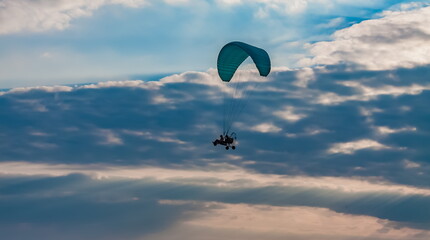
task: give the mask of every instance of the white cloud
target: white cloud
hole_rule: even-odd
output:
[[[328,130],[315,127],[308,127],[310,128],[306,128],[304,132],[298,133],[287,133],[286,136],[289,137],[293,138],[297,137],[308,136],[312,136],[324,133],[331,132]]]
[[[360,92],[363,97],[368,97],[370,98],[374,96],[383,95],[387,95],[398,96],[407,94],[408,95],[416,95],[420,94],[423,90],[430,90],[430,85],[423,85],[413,84],[409,86],[398,86],[386,85],[373,88],[364,85],[359,82],[353,81],[347,81],[343,82],[338,83],[348,87],[356,88],[355,89]]]
[[[394,11],[407,11],[414,10],[425,7],[429,6],[430,4],[428,0],[424,0],[423,2],[413,2],[403,3],[397,4],[391,7],[389,10]]]
[[[157,134],[154,134],[150,132],[140,131],[127,130],[123,130],[124,135],[125,134],[142,137],[146,139],[153,140],[161,142],[169,143],[186,144],[186,142],[178,139],[172,136],[173,134],[166,133],[162,132]]]
[[[261,17],[265,17],[269,16],[269,11],[273,11],[281,14],[290,15],[302,14],[312,8],[314,9],[316,8],[320,10],[319,14],[320,13],[325,13],[329,12],[334,9],[338,6],[372,6],[377,5],[382,1],[378,0],[369,1],[371,0],[362,1],[358,2],[353,0],[287,0],[246,0],[248,1],[240,0],[217,0],[217,4],[222,5],[231,6],[243,4],[258,4],[261,6],[258,10],[256,16]]]
[[[113,131],[109,129],[101,129],[96,132],[96,135],[100,136],[102,139],[99,143],[99,144],[104,145],[123,145],[123,142],[121,138]]]
[[[313,57],[300,60],[302,65],[308,65],[323,64],[328,65],[344,63],[352,63],[370,70],[382,70],[400,68],[409,68],[430,63],[430,7],[403,11],[387,11],[382,14],[382,18],[369,20],[356,24],[348,28],[337,31],[333,35],[334,41],[319,42],[308,46]]]
[[[275,111],[273,114],[276,116],[289,122],[296,122],[306,117],[306,115],[304,114],[296,113],[295,108],[292,106],[288,106],[284,107],[284,110],[279,111]]]
[[[311,68],[306,67],[299,69],[296,74],[296,77],[299,79],[293,83],[295,84],[293,85],[300,87],[307,87],[307,86],[310,82],[315,81],[315,74],[313,69]]]
[[[418,163],[414,162],[407,159],[405,159],[404,161],[403,159],[403,164],[405,168],[409,169],[414,168],[419,168],[422,166]]]
[[[169,99],[162,95],[158,95],[152,98],[152,103],[157,104],[164,104],[171,103],[174,101],[170,99]]]
[[[32,131],[28,133],[33,136],[38,136],[43,137],[50,136],[49,134],[44,132],[38,131]]]
[[[117,4],[134,8],[146,6],[157,3],[155,0],[94,0],[90,1],[84,0],[77,0],[73,1],[63,0],[52,1],[48,0],[41,0],[37,1],[27,0],[5,0],[0,3],[0,34],[8,34],[28,31],[31,32],[41,32],[51,30],[63,30],[69,27],[72,21],[78,18],[91,16],[97,9],[106,5]],[[218,6],[231,6],[245,4],[258,4],[262,7],[259,7],[256,14],[260,17],[269,16],[269,11],[274,11],[283,14],[299,14],[304,12],[311,6],[318,4],[324,5],[327,8],[332,8],[337,4],[349,4],[348,2],[342,1],[333,2],[325,0],[291,0],[287,1],[271,0],[254,0],[250,1],[232,0],[217,0]],[[194,0],[164,0],[163,2],[169,5],[174,5],[193,4]]]
[[[144,81],[138,80],[127,80],[123,81],[111,81],[101,82],[94,84],[89,84],[77,87],[77,89],[97,89],[101,88],[120,87],[144,87],[145,83]],[[146,84],[149,85],[151,85],[151,83]]]
[[[116,87],[135,88],[153,89],[157,89],[164,83],[160,81],[156,81],[146,82],[139,80],[125,80],[123,81],[113,81],[99,82],[95,84],[88,84],[80,86],[79,85],[73,86],[63,86],[59,85],[55,86],[46,86],[24,87],[19,87],[10,89],[6,91],[0,92],[0,96],[7,94],[20,93],[24,93],[32,91],[40,91],[56,93],[61,92],[70,92],[79,89],[96,89]]]
[[[36,1],[28,0],[5,0],[0,3],[0,34],[8,34],[26,31],[35,32],[39,32],[51,30],[62,30],[68,27],[73,19],[91,15],[96,10],[104,5],[113,4],[119,4],[130,7],[139,7],[147,4],[148,0],[94,0],[90,1],[84,0],[76,0],[72,1],[64,0],[55,0],[57,1],[43,0]],[[175,3],[178,1],[168,1],[169,3],[173,2]]]
[[[338,26],[344,22],[344,18],[343,17],[340,17],[332,19],[326,23],[322,23],[317,25],[317,27],[322,28],[333,28]]]
[[[119,4],[124,5],[130,7],[140,7],[144,5],[150,4],[148,0],[110,0],[106,1],[106,4]],[[165,2],[169,2],[173,3],[187,1],[185,0],[165,0]]]
[[[360,107],[360,112],[363,116],[370,117],[375,113],[380,113],[385,111],[379,108],[368,108]]]
[[[179,5],[188,3],[192,1],[193,0],[163,0],[168,4],[175,5]]]
[[[5,94],[12,93],[23,93],[35,90],[37,91],[54,92],[69,92],[73,90],[74,89],[73,87],[65,86],[37,86],[35,87],[22,87],[14,88],[4,92],[0,92],[0,96]]]
[[[0,10],[0,34],[6,34],[24,31],[44,31],[52,29],[62,30],[69,26],[71,20],[75,18],[90,15],[93,10],[96,9],[102,5],[104,1],[73,1],[73,2],[64,0],[56,1],[38,1],[16,0],[14,1],[3,1],[3,6]]]
[[[318,189],[333,190],[348,193],[382,193],[402,195],[417,195],[430,196],[430,191],[429,189],[391,183],[379,178],[347,177],[319,177],[295,176],[272,174],[263,174],[250,171],[243,168],[228,164],[214,164],[204,167],[196,167],[186,169],[178,168],[166,168],[147,166],[123,166],[103,164],[54,164],[23,162],[0,162],[0,174],[23,175],[34,175],[63,176],[74,173],[79,173],[88,175],[97,179],[110,178],[114,178],[145,179],[149,178],[159,182],[184,183],[200,186],[210,186],[234,188],[255,188],[273,186],[302,188],[307,189]]]
[[[375,122],[373,117],[374,113],[381,113],[385,111],[379,108],[370,108],[360,107],[359,110],[360,110],[360,114],[366,117],[366,122],[371,123]]]
[[[375,127],[376,131],[380,134],[385,135],[397,133],[404,132],[412,132],[417,130],[417,128],[415,127],[409,127],[398,128],[396,129],[390,128],[386,126],[377,126],[379,127]]]
[[[242,2],[242,0],[217,0],[218,4],[225,4],[230,5],[241,4]]]
[[[365,149],[378,150],[388,149],[392,149],[392,147],[387,146],[373,140],[369,139],[361,139],[363,140],[351,141],[353,142],[337,143],[333,144],[330,149],[327,150],[328,153],[334,154],[338,153],[347,154],[352,154],[357,151]]]
[[[283,14],[299,14],[305,12],[308,8],[308,7],[313,5],[316,4],[322,4],[326,3],[326,7],[331,7],[330,1],[320,0],[291,0],[287,1],[273,0],[254,0],[254,2],[259,3],[264,5],[266,13],[269,10],[274,11]]]
[[[173,205],[198,204],[204,208],[196,216],[184,221],[174,227],[158,233],[149,235],[145,239],[151,240],[174,239],[188,239],[192,240],[203,239],[209,240],[222,239],[255,240],[259,239],[278,240],[282,239],[299,240],[307,239],[334,240],[371,239],[423,239],[430,236],[430,231],[407,228],[398,228],[390,221],[367,216],[359,216],[339,213],[323,208],[301,207],[282,207],[266,205],[248,204],[229,204],[213,202],[177,201],[161,200],[160,204]]]
[[[263,123],[259,124],[250,128],[250,130],[257,131],[255,132],[268,133],[276,133],[281,131],[282,129],[278,127],[272,123]]]
[[[353,81],[347,81],[338,83],[342,85],[353,88],[358,92],[358,94],[346,95],[339,95],[335,93],[331,92],[327,93],[323,93],[317,98],[316,102],[320,104],[329,105],[337,104],[348,101],[368,101],[376,99],[381,95],[390,95],[395,97],[403,95],[416,95],[420,94],[425,90],[430,90],[430,85],[425,85],[413,84],[409,86],[397,86],[387,85],[376,87],[371,87],[363,85],[359,82]]]
[[[50,86],[21,87],[12,88],[8,90],[0,92],[0,96],[2,95],[16,93],[23,93],[33,91],[58,92],[70,92],[79,89],[97,89],[117,87],[132,88],[140,88],[145,89],[156,90],[166,84],[173,83],[187,82],[206,85],[215,86],[226,92],[232,92],[235,90],[231,88],[224,84],[217,78],[217,74],[215,69],[210,69],[206,72],[200,72],[190,71],[179,74],[174,74],[163,78],[157,81],[128,80],[112,81],[106,81],[90,84],[70,86],[64,86],[60,85]]]

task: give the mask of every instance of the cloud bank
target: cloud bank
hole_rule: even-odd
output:
[[[244,239],[250,237],[249,232],[255,231],[255,236],[261,236],[268,230],[276,232],[269,239],[285,238],[300,239],[314,236],[343,239],[427,239],[430,220],[426,211],[429,201],[428,149],[425,143],[430,137],[424,116],[429,113],[425,106],[430,97],[425,86],[425,67],[396,71],[352,71],[339,66],[307,69],[313,79],[303,84],[296,84],[303,79],[302,70],[275,69],[270,77],[255,88],[248,88],[247,108],[233,126],[238,135],[238,148],[234,151],[212,146],[211,141],[221,133],[223,95],[232,91],[217,79],[215,69],[204,72],[187,72],[166,77],[157,81],[114,81],[83,85],[18,88],[2,91],[0,103],[4,110],[1,114],[4,124],[0,126],[1,148],[0,163],[2,187],[1,194],[7,198],[0,205],[4,209],[9,209],[3,219],[2,231],[19,239],[30,239],[35,233],[56,239],[62,231],[74,239],[73,228],[84,228],[83,240],[96,237],[142,239],[159,239],[169,236],[185,236],[193,232],[209,232],[212,238],[235,236]],[[311,224],[328,216],[351,225],[357,223],[372,230],[370,235],[363,235],[361,229],[352,232],[340,227],[334,235],[323,226]],[[314,235],[300,230],[294,222],[286,221],[284,230],[268,223],[288,214],[298,221],[309,222],[301,229],[314,228]],[[257,214],[254,223],[262,227],[242,230],[229,226],[254,225],[243,216]],[[29,235],[15,235],[20,222],[26,222]],[[108,234],[100,229],[115,225],[117,221],[125,221],[128,225],[120,225]],[[72,214],[72,209],[87,209],[83,215]],[[409,86],[418,86],[419,91],[411,91]],[[91,229],[82,226],[100,223]],[[150,218],[154,214],[160,215],[155,221]],[[50,217],[41,217],[42,209]],[[324,97],[335,102],[320,101]],[[53,202],[59,203],[56,208],[51,207]],[[55,229],[47,232],[47,225]],[[235,221],[232,212],[237,212]],[[332,99],[326,96],[340,96]],[[119,216],[113,220],[110,215]]]

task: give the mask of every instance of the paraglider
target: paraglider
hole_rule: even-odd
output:
[[[234,143],[236,139],[236,134],[230,132],[234,120],[238,117],[245,106],[243,102],[237,101],[241,98],[245,97],[238,88],[241,75],[236,73],[244,61],[249,58],[252,59],[254,68],[256,67],[260,76],[265,77],[270,73],[271,65],[270,57],[266,51],[260,48],[241,42],[235,41],[227,44],[222,48],[218,55],[217,64],[218,74],[221,80],[231,87],[235,82],[237,83],[234,88],[234,93],[238,96],[224,96],[223,134],[217,139],[211,143],[215,146],[219,144],[226,146],[227,151],[230,148],[235,149]]]
[[[234,133],[229,134],[231,135],[225,134],[227,135],[220,135],[220,139],[216,139],[216,140],[212,142],[214,146],[215,146],[219,145],[217,144],[224,145],[226,149],[227,150],[231,147],[234,151],[236,147],[233,145],[235,138],[236,140],[236,134]]]

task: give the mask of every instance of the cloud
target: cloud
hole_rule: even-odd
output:
[[[164,0],[167,4],[178,5],[189,3],[193,0]]]
[[[326,23],[322,23],[317,25],[317,27],[322,28],[332,28],[337,27],[345,21],[346,20],[342,17],[337,17],[332,19]]]
[[[200,206],[193,206],[187,205],[175,206],[158,203],[156,199],[130,194],[127,182],[94,182],[81,175],[70,175],[65,177],[51,178],[32,177],[28,178],[9,178],[1,177],[2,187],[2,196],[8,196],[0,200],[0,209],[3,213],[0,217],[0,228],[3,237],[10,239],[33,239],[35,235],[48,239],[92,239],[96,238],[111,239],[137,239],[142,236],[168,228],[178,221],[184,220],[193,215],[193,211],[198,210]]]
[[[376,127],[376,131],[380,134],[384,135],[397,133],[404,132],[412,131],[416,131],[418,130],[414,127],[406,127],[395,129],[390,128],[385,126],[378,126],[380,127]]]
[[[300,120],[306,117],[306,115],[304,114],[295,113],[295,110],[293,106],[288,106],[283,108],[285,109],[281,111],[276,111],[273,113],[274,115],[279,117],[290,122],[295,122]]]
[[[180,225],[189,218],[212,210],[204,207],[207,203],[260,205],[279,207],[310,207],[345,214],[345,219],[352,219],[357,216],[388,221],[388,229],[399,227],[428,230],[429,215],[420,215],[416,209],[428,207],[429,162],[428,155],[429,128],[425,117],[430,111],[425,107],[430,97],[425,87],[427,68],[392,71],[351,71],[340,66],[305,69],[312,74],[312,80],[300,86],[296,84],[301,78],[300,70],[288,69],[277,69],[257,88],[248,88],[247,107],[233,126],[239,140],[235,151],[214,147],[210,142],[222,132],[223,95],[231,92],[231,88],[217,80],[215,69],[204,72],[187,72],[166,77],[158,81],[111,81],[84,85],[48,87],[3,90],[0,101],[2,123],[0,127],[0,180],[15,182],[9,187],[1,187],[0,192],[10,194],[8,202],[22,198],[22,203],[11,209],[20,209],[37,199],[64,204],[64,209],[72,209],[67,200],[84,209],[101,204],[85,216],[98,222],[106,216],[97,214],[108,202],[114,210],[123,208],[124,213],[133,216],[136,208],[153,208],[155,212],[164,213],[166,201],[186,201],[186,205],[174,205],[177,212],[157,222],[156,232],[134,228],[129,231],[131,235],[156,237],[175,229],[183,230],[189,226]],[[322,104],[317,101],[320,96],[329,93],[344,97],[353,96],[367,101],[338,101],[334,104]],[[39,217],[39,211],[32,215],[30,210],[20,213],[17,222],[30,222],[37,233],[46,224],[37,225],[32,219]],[[85,180],[56,188],[49,184],[71,178],[76,174]],[[35,206],[47,209],[61,223],[61,216],[52,212],[63,212],[38,202]],[[88,236],[103,236],[99,228],[94,228]],[[115,225],[115,219],[99,224],[104,227]],[[140,220],[137,215],[130,223],[133,227]],[[59,223],[53,229],[61,232],[63,225]],[[12,233],[17,231],[3,226],[2,230]],[[4,209],[14,207],[2,201]],[[162,96],[167,102],[156,102]]]
[[[146,139],[155,140],[161,142],[173,143],[182,144],[186,144],[186,142],[180,140],[174,137],[174,133],[165,133],[165,132],[157,134],[154,134],[150,132],[135,131],[127,130],[122,131],[126,134],[137,136],[140,136]]]
[[[39,1],[21,0],[14,1],[6,0],[1,2],[0,15],[0,34],[9,34],[21,32],[42,32],[52,30],[63,30],[69,27],[72,21],[78,18],[91,16],[95,10],[107,5],[117,4],[135,8],[152,4],[150,0],[102,0],[92,1],[80,0],[71,2],[64,0],[54,2],[46,0]],[[189,3],[191,1],[185,0],[166,0],[165,3],[173,5]]]
[[[281,207],[266,205],[234,204],[227,204],[212,202],[205,203],[209,211],[200,213],[199,218],[191,218],[172,228],[157,234],[148,235],[148,239],[153,240],[170,239],[175,237],[191,239],[263,239],[290,239],[295,240],[309,238],[316,236],[320,239],[340,239],[344,240],[351,239],[422,239],[430,234],[428,231],[417,230],[409,228],[397,229],[388,221],[365,216],[355,216],[337,213],[324,208],[292,207]],[[185,204],[188,202],[163,201],[167,204]]]
[[[100,136],[103,139],[99,143],[103,145],[122,145],[123,143],[122,139],[118,137],[119,136],[112,131],[113,130],[105,129],[99,129],[96,134]]]
[[[409,169],[413,168],[417,168],[421,167],[421,165],[412,161],[405,159],[403,162],[405,168]]]
[[[412,2],[400,3],[393,6],[389,8],[389,10],[394,11],[407,11],[414,10],[429,6],[430,5],[428,1],[425,1],[421,2]]]
[[[315,80],[315,74],[312,68],[308,68],[304,67],[306,68],[302,68],[297,71],[297,77],[298,79],[294,84],[299,87],[305,87],[311,82]]]
[[[9,90],[1,92],[0,91],[0,96],[7,93],[23,93],[31,91],[36,91],[55,92],[69,92],[73,90],[73,87],[67,86],[38,86],[34,87],[23,87],[13,88]]]
[[[366,86],[359,82],[351,81],[346,82],[341,82],[338,84],[355,89],[359,93],[357,94],[343,95],[343,96],[332,92],[324,93],[318,97],[317,102],[321,104],[336,104],[347,101],[367,101],[375,99],[382,95],[400,96],[406,94],[411,95],[415,95],[419,94],[423,91],[430,90],[430,85],[413,84],[409,86],[401,86],[385,85],[376,87],[372,87]]]
[[[333,144],[331,148],[326,151],[329,153],[334,154],[339,153],[348,154],[352,154],[357,151],[360,150],[366,149],[377,150],[392,149],[392,147],[387,146],[373,140],[367,139],[361,139],[363,140],[351,141],[353,142],[339,143]]]
[[[273,11],[285,15],[289,15],[302,14],[307,11],[316,9],[320,7],[325,6],[324,11],[318,12],[321,13],[329,12],[339,6],[355,6],[359,5],[364,6],[372,6],[379,5],[382,1],[365,1],[358,4],[354,1],[336,0],[332,1],[324,0],[292,0],[288,1],[270,0],[254,0],[250,1],[234,0],[217,0],[218,4],[230,6],[245,4],[257,4],[261,6],[258,11],[257,15],[261,17],[268,16],[268,11]]]
[[[271,123],[262,123],[260,124],[259,124],[250,128],[252,130],[257,132],[266,133],[275,133],[281,131],[282,129],[276,126]]]
[[[86,84],[77,88],[82,89],[97,89],[102,88],[121,87],[144,87],[152,84],[150,83],[148,83],[144,84],[144,81],[138,80],[128,80],[124,81],[111,81],[101,82],[94,84]],[[157,85],[157,83],[155,81],[153,85]],[[29,88],[32,89],[34,88]]]
[[[333,41],[324,41],[308,45],[312,57],[300,60],[302,65],[316,65],[320,64],[331,65],[346,63],[355,65],[361,68],[371,70],[383,70],[401,68],[410,68],[430,64],[430,58],[428,54],[430,37],[430,24],[429,20],[430,11],[430,7],[408,9],[407,7],[397,11],[386,11],[382,13],[380,18],[363,21],[352,26],[338,31],[333,34]]]
[[[76,1],[72,3],[68,3],[67,1],[60,1],[53,3],[50,1],[36,1],[19,0],[17,1],[3,1],[0,13],[1,24],[0,27],[0,34],[8,34],[26,30],[33,31],[44,31],[52,29],[61,30],[69,26],[71,20],[74,18],[90,15],[93,10],[96,9],[102,5],[103,1],[90,2],[82,1]]]
[[[283,187],[337,191],[348,194],[363,193],[367,194],[376,193],[394,194],[403,196],[414,195],[430,196],[430,190],[424,188],[420,188],[404,185],[399,185],[372,178],[364,178],[322,177],[291,176],[276,174],[267,174],[255,173],[240,167],[229,164],[214,164],[204,167],[197,167],[194,169],[180,169],[145,166],[119,166],[104,164],[49,164],[25,162],[2,162],[0,173],[13,176],[22,175],[35,176],[39,175],[56,177],[65,176],[72,174],[81,174],[86,175],[96,180],[119,179],[149,179],[158,182],[184,184],[197,186],[218,187],[235,188],[239,189],[248,188]]]
[[[61,0],[53,2],[48,0],[35,1],[27,0],[5,0],[0,3],[0,34],[8,34],[27,31],[32,32],[41,32],[51,30],[63,30],[69,27],[71,22],[75,19],[82,17],[88,17],[97,9],[105,5],[114,4],[118,4],[130,7],[138,7],[146,5],[148,1],[146,0],[99,0],[93,1],[79,0],[71,2],[66,0]],[[176,1],[168,1],[172,3]]]
[[[304,132],[298,133],[287,133],[286,136],[289,137],[296,137],[309,136],[321,134],[326,133],[330,132],[329,131],[325,129],[320,129],[315,127],[312,127],[304,129]]]
[[[310,234],[329,238],[364,237],[362,227],[372,229],[372,237],[378,236],[382,239],[403,238],[414,234],[417,239],[426,239],[428,232],[425,224],[428,220],[428,215],[418,218],[411,216],[417,214],[417,205],[420,209],[428,207],[430,194],[428,189],[381,182],[374,178],[360,179],[329,177],[312,177],[259,174],[232,166],[219,165],[198,169],[175,169],[134,166],[93,165],[37,164],[26,162],[1,163],[0,181],[2,197],[0,207],[3,213],[0,217],[0,228],[6,236],[21,236],[20,239],[31,239],[35,231],[49,239],[55,239],[60,233],[72,239],[77,233],[70,230],[79,227],[80,239],[91,239],[95,237],[103,237],[107,239],[123,237],[134,239],[143,236],[147,239],[161,239],[168,234],[179,231],[188,236],[190,227],[201,230],[212,229],[211,236],[217,236],[214,232],[234,232],[240,237],[245,238],[250,231],[258,236],[272,232],[274,239],[290,236],[301,238]],[[397,221],[410,221],[414,223],[399,229]],[[22,222],[28,225],[27,231],[19,233],[18,228]],[[336,226],[336,230],[327,225],[327,220]],[[358,224],[354,232],[350,228],[352,223]],[[42,230],[49,226],[53,230],[48,232]]]
[[[64,162],[76,162],[75,153],[85,152],[78,162],[94,163],[99,162],[111,163],[122,161],[167,165],[196,161],[200,165],[212,161],[227,161],[207,144],[220,134],[222,123],[223,95],[232,89],[216,80],[216,73],[213,68],[205,72],[187,72],[166,77],[158,81],[110,81],[84,85],[23,88],[4,90],[2,95],[4,112],[1,118],[7,120],[1,131],[4,137],[11,139],[0,145],[4,159],[21,160],[33,155],[35,159],[54,161],[60,155]],[[403,152],[398,161],[406,158],[415,160],[423,149],[401,141],[400,137],[410,137],[426,129],[414,114],[425,111],[416,111],[410,101],[428,101],[422,78],[412,76],[425,76],[420,69],[403,72],[348,72],[343,69],[316,68],[311,70],[314,79],[305,87],[295,85],[300,78],[299,70],[275,70],[267,81],[259,83],[259,87],[248,89],[247,107],[235,122],[234,129],[238,134],[238,152],[246,161],[255,163],[246,166],[259,171],[263,164],[280,164],[288,156],[289,164],[277,169],[295,172],[334,171],[327,167],[307,168],[300,163],[303,157],[317,162],[335,144],[349,142],[353,139],[365,139],[380,142],[380,134],[375,134],[379,129],[396,131],[397,134],[383,134],[387,146],[401,146],[411,150]],[[57,147],[44,150],[43,157],[37,152],[34,143],[55,143]],[[354,150],[356,154],[347,154],[354,158],[370,152]],[[343,172],[351,166],[341,164],[335,171]],[[269,154],[264,163],[258,160],[262,152]],[[395,114],[398,121],[385,121],[390,114]],[[340,96],[341,99],[327,97],[326,101],[321,102],[322,96]],[[48,134],[42,138],[30,132],[42,132]],[[365,165],[373,161],[374,157],[367,156]],[[393,82],[393,76],[405,82]],[[358,106],[355,102],[362,99],[363,103]],[[405,131],[412,126],[418,130]],[[350,74],[352,79],[345,78],[345,74]],[[402,109],[409,105],[407,113]],[[160,152],[158,148],[170,150]],[[337,124],[342,121],[349,124]],[[340,163],[346,160],[337,159]],[[377,78],[379,82],[372,82]],[[389,174],[383,176],[390,178]]]

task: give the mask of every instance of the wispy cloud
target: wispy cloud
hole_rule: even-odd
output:
[[[123,133],[130,135],[132,135],[142,137],[151,140],[155,140],[160,142],[164,142],[182,144],[186,144],[186,142],[180,140],[176,138],[175,139],[174,133],[163,133],[165,132],[159,133],[155,133],[139,131],[125,130],[123,130]]]
[[[395,129],[390,128],[385,126],[378,126],[380,127],[376,127],[376,131],[380,134],[384,135],[397,133],[404,132],[412,132],[417,131],[417,128],[413,127],[406,127]]]
[[[331,92],[327,93],[323,93],[318,97],[317,102],[323,104],[337,104],[342,102],[351,101],[369,101],[377,98],[382,95],[400,96],[403,95],[415,95],[419,94],[423,91],[430,90],[430,85],[413,84],[409,86],[397,86],[389,85],[374,87],[366,86],[359,82],[350,81],[348,82],[341,82],[338,84],[355,89],[359,94],[339,95],[335,93]]]
[[[417,168],[421,167],[421,165],[415,162],[411,161],[407,159],[406,158],[403,162],[405,168],[409,169],[413,168]]]
[[[351,141],[353,142],[337,143],[333,144],[330,149],[327,150],[328,153],[334,154],[338,153],[347,154],[352,154],[357,151],[361,150],[366,149],[376,150],[393,149],[392,147],[388,146],[385,145],[373,140],[369,139],[361,139],[363,140]]]
[[[376,178],[367,178],[319,177],[294,176],[271,174],[263,174],[252,172],[234,165],[226,164],[213,164],[209,166],[192,169],[183,169],[161,168],[146,166],[134,166],[130,167],[101,164],[42,164],[27,162],[2,162],[0,172],[4,174],[15,175],[34,175],[65,176],[76,173],[83,174],[94,177],[94,179],[114,179],[118,178],[141,179],[152,179],[160,182],[181,183],[199,186],[211,186],[216,187],[239,188],[286,187],[309,189],[316,189],[337,191],[345,193],[381,193],[403,195],[417,195],[430,196],[430,190],[424,188],[420,188],[404,185],[393,184]]]
[[[114,132],[112,130],[106,129],[100,129],[96,131],[96,135],[100,136],[102,139],[99,143],[103,145],[122,145],[123,143],[122,139]]]
[[[324,6],[324,11],[321,11],[318,13],[323,14],[331,11],[337,7],[342,6],[357,6],[357,2],[346,0],[348,1],[343,1],[335,0],[331,1],[323,0],[293,0],[289,1],[269,0],[253,0],[249,1],[237,0],[217,0],[218,4],[224,4],[228,6],[247,4],[251,3],[260,5],[258,16],[268,16],[267,11],[273,11],[278,13],[287,15],[298,14],[302,14],[307,11],[312,10]],[[379,5],[384,1],[366,1],[361,3],[360,6],[366,6],[370,7]]]
[[[280,118],[290,122],[296,122],[306,117],[306,115],[305,114],[297,113],[295,112],[295,108],[292,106],[287,106],[283,108],[285,109],[283,110],[274,112],[274,115]]]

